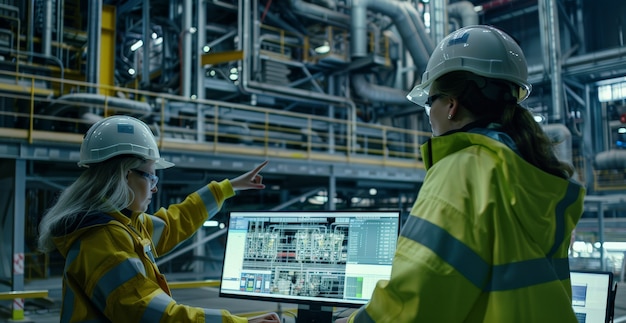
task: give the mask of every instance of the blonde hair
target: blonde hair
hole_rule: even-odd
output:
[[[69,227],[75,226],[89,217],[101,212],[114,212],[128,207],[134,199],[134,194],[126,182],[128,171],[142,165],[145,161],[134,156],[124,155],[126,156],[118,156],[102,162],[90,165],[76,180],[62,192],[53,206],[47,210],[39,225],[38,248],[43,252],[48,252],[56,249],[52,237],[66,235]]]

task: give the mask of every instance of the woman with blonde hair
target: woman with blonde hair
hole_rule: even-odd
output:
[[[158,179],[154,170],[175,166],[161,158],[155,139],[149,127],[138,119],[127,116],[112,116],[99,121],[88,130],[81,146],[79,166],[86,168],[76,181],[64,190],[54,205],[45,214],[40,224],[39,248],[46,253],[56,249],[66,258],[63,279],[63,299],[60,322],[251,322],[280,322],[275,312],[249,319],[233,315],[225,310],[199,308],[178,304],[172,297],[168,284],[155,263],[157,257],[166,253],[194,234],[205,221],[217,213],[225,200],[235,195],[235,191],[265,188],[259,173],[268,161],[263,162],[252,170],[234,179],[212,182],[189,195],[183,202],[159,209],[153,215],[145,213],[157,188]]]

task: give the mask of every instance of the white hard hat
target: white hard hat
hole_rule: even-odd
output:
[[[431,55],[420,84],[413,88],[407,96],[408,100],[419,105],[424,105],[429,95],[430,86],[438,78],[450,72],[457,71],[468,71],[484,77],[505,80],[517,85],[519,89],[514,93],[518,103],[527,98],[532,88],[531,84],[527,81],[528,71],[526,59],[519,45],[507,34],[497,28],[482,25],[464,27],[453,32],[447,36],[440,42]]]
[[[173,163],[166,161],[161,158],[155,138],[149,127],[143,122],[133,117],[127,116],[117,115],[103,119],[92,125],[85,135],[80,150],[80,160],[78,165],[82,167],[89,167],[89,164],[98,163],[119,155],[134,155],[147,160],[154,160],[156,169],[162,169],[174,166]]]

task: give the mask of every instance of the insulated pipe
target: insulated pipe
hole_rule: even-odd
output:
[[[65,14],[63,9],[64,5],[63,1],[56,1],[56,36],[57,34],[56,41],[61,44],[65,43],[64,42],[64,28]],[[62,57],[63,49],[58,45],[56,52],[56,57]]]
[[[294,11],[300,15],[305,16],[314,20],[336,26],[346,28],[350,25],[350,16],[338,12],[334,10],[329,9],[299,0],[290,0],[291,7]]]
[[[191,37],[195,30],[196,29],[192,29],[192,15],[193,9],[192,0],[184,0],[183,7],[182,33],[178,36],[182,37],[182,46],[181,51],[182,69],[180,79],[181,96],[188,98],[191,96],[191,82],[192,76],[191,71],[192,47],[191,45],[192,41]]]
[[[366,98],[374,102],[384,102],[390,104],[404,105],[405,104],[411,104],[406,98],[407,91],[394,88],[376,85],[368,82],[363,74],[356,74],[351,77],[353,87],[359,96]]]
[[[351,17],[336,12],[328,9],[299,0],[291,0],[290,3],[293,10],[299,15],[313,17],[317,20],[340,26],[351,25],[351,57],[363,57],[367,55],[367,9],[380,12],[388,16],[393,20],[403,39],[403,44],[409,52],[419,69],[424,69],[430,54],[434,48],[434,44],[426,32],[423,23],[419,17],[419,13],[408,3],[394,1],[366,0],[353,0],[352,5],[352,13]],[[407,103],[404,91],[376,85],[369,85],[365,80],[363,75],[354,76],[355,90],[360,95],[375,101],[381,99],[394,103]],[[245,90],[250,90],[249,85],[257,83],[244,78],[242,84]],[[263,83],[254,86],[266,87]],[[248,52],[244,48],[244,53]],[[316,92],[315,96],[320,96]]]
[[[394,23],[403,41],[403,44],[407,49],[419,71],[423,71],[428,61],[430,53],[434,47],[431,39],[425,34],[423,25],[416,10],[407,3],[375,0],[359,0],[353,2],[352,12],[351,45],[351,57],[363,57],[367,55],[367,29],[366,25],[368,8],[375,12],[379,12],[389,17]],[[383,102],[393,104],[409,104],[405,97],[407,92],[397,89],[380,86],[367,82],[364,75],[353,75],[352,80],[355,91],[361,96],[377,102]]]
[[[595,168],[600,170],[611,169],[626,169],[626,150],[611,149],[598,153],[595,157]]]
[[[330,9],[331,10],[336,11],[337,7],[336,0],[318,0],[319,3],[325,7]]]
[[[474,9],[474,5],[468,1],[462,1],[453,3],[447,5],[448,15],[460,18],[462,27],[473,25],[477,25],[479,21],[478,16]]]
[[[435,43],[430,35],[426,30],[427,30],[423,21],[419,13],[411,7],[411,5],[407,2],[403,2],[402,4],[407,7],[406,13],[407,13],[413,24],[413,25],[417,27],[418,36],[428,55],[433,52],[435,47]],[[428,60],[426,58],[426,63]]]
[[[419,16],[415,9],[407,3],[395,1],[365,0],[353,0],[351,28],[351,53],[353,57],[361,57],[366,56],[367,50],[367,30],[366,26],[367,16],[367,9],[381,13],[391,18],[399,33],[403,41],[403,45],[407,48],[419,71],[424,70],[430,55],[428,48],[435,48],[430,37],[422,38],[425,34],[419,30],[418,26],[413,23],[415,19],[411,19],[411,15]]]
[[[350,31],[351,36],[350,41],[351,56],[359,58],[367,56],[367,8],[366,4],[367,0],[354,0],[352,8],[352,15]]]
[[[205,78],[204,67],[200,55],[204,53],[204,47],[206,44],[206,29],[202,28],[198,28],[197,32],[198,32],[195,52],[198,53],[195,60],[196,82],[196,95],[199,100],[205,99],[204,78]],[[197,13],[196,12],[197,18],[198,26],[206,26],[206,13],[207,7],[205,1],[201,0],[198,0],[197,4],[198,8]],[[227,35],[230,37],[230,34]]]
[[[52,6],[53,8],[52,0],[46,0],[44,6],[44,17],[42,35],[42,53],[46,56],[51,56],[52,30]]]
[[[203,28],[198,28],[198,32],[196,44],[195,54],[195,74],[196,80],[195,84],[196,88],[196,97],[200,100],[205,100],[204,76],[205,78],[204,68],[202,64],[201,54],[206,41],[206,30]],[[201,27],[206,25],[206,11],[207,9],[205,1],[201,0],[197,0],[197,26]],[[200,142],[204,141],[205,126],[203,122],[198,122],[197,129],[197,137]],[[196,113],[197,113],[197,120],[203,120],[203,112],[199,103]],[[204,256],[204,249],[201,247],[196,248],[197,256]],[[196,269],[199,269],[201,266]]]
[[[320,101],[339,103],[344,105],[353,110],[355,109],[355,105],[349,98],[304,90],[278,86],[261,82],[251,80],[251,76],[252,72],[250,60],[254,57],[258,57],[258,48],[253,48],[252,45],[254,41],[250,36],[252,28],[251,15],[253,11],[250,7],[250,1],[243,0],[239,0],[238,11],[239,15],[238,19],[239,25],[237,29],[239,42],[237,49],[242,50],[244,54],[241,64],[241,78],[240,87],[243,92],[253,94],[269,95],[281,98],[293,99],[293,96],[311,100],[311,102]]]
[[[78,109],[84,109],[86,113],[94,107],[102,109],[106,107],[110,110],[120,109],[128,114],[134,114],[141,118],[149,116],[152,112],[152,108],[149,103],[111,96],[107,96],[99,94],[81,93],[66,94],[52,101],[46,109],[46,115],[62,117],[68,112],[74,111]]]
[[[551,140],[554,145],[555,143],[554,149],[558,159],[572,164],[573,157],[572,148],[572,138],[570,130],[566,126],[562,124],[550,124],[542,126],[546,133]]]
[[[588,54],[574,56],[569,58],[563,62],[562,67],[564,70],[563,75],[574,76],[588,73],[595,68],[595,65],[600,62],[608,60],[614,60],[620,64],[622,64],[620,60],[624,59],[626,56],[626,48],[620,47],[621,48],[616,48]],[[541,81],[537,79],[543,78],[544,68],[542,64],[530,66],[528,69],[529,79],[531,83]],[[590,66],[587,67],[583,66],[586,64]]]
[[[29,4],[28,5],[27,20],[29,23],[26,31],[27,33],[27,38],[26,36],[27,42],[27,46],[26,50],[31,52],[34,51],[34,42],[33,44],[34,36],[34,23],[35,19],[34,18],[35,14],[34,12],[35,4],[35,0],[30,0]],[[18,34],[20,32],[18,27]],[[19,42],[17,48],[19,49]],[[18,19],[18,23],[19,25],[19,21]],[[32,64],[32,61],[28,61],[31,62]]]
[[[258,56],[259,47],[253,48],[253,43],[257,38],[254,36],[250,37],[251,32],[253,32],[252,26],[253,14],[258,12],[256,9],[252,10],[250,1],[244,0],[238,0],[238,37],[239,41],[237,48],[243,51],[244,57],[240,61],[241,81],[239,85],[242,92],[254,95],[270,95],[275,97],[291,99],[295,96],[305,100],[309,100],[318,103],[322,101],[342,104],[343,106],[347,107],[347,121],[350,121],[353,126],[356,126],[356,107],[353,101],[348,97],[332,95],[297,89],[293,89],[286,87],[277,86],[252,80],[251,76],[253,73],[251,66],[251,59]],[[347,136],[351,138],[355,132],[349,129]],[[347,148],[351,150],[352,146]],[[355,140],[353,137],[350,141]]]
[[[391,18],[401,33],[400,29],[404,29],[403,41],[414,59],[419,56],[426,57],[415,61],[426,63],[430,54],[434,48],[434,44],[426,32],[423,23],[419,17],[419,13],[407,2],[372,0],[353,0],[352,5],[352,15],[348,16],[313,4],[307,3],[301,0],[291,0],[291,6],[297,14],[309,17],[313,16],[316,20],[334,25],[351,27],[351,37],[353,56],[360,57],[365,56],[367,45],[367,9],[383,13]],[[408,16],[412,25],[406,22]],[[357,45],[357,49],[353,48]]]
[[[204,0],[198,0],[196,3],[197,8],[196,17],[198,32],[195,51],[196,54],[194,59],[195,67],[195,76],[196,80],[195,85],[196,89],[195,93],[198,100],[204,100],[205,96],[204,79],[205,75],[201,57],[206,41],[206,29],[201,27],[206,26],[206,13],[207,7]],[[197,230],[197,234],[193,238],[195,242],[199,242],[193,252],[193,254],[196,259],[205,257],[207,245],[202,242],[205,235],[204,230]],[[198,142],[204,142],[205,124],[204,122],[197,122],[196,137]],[[196,103],[197,107],[196,114],[197,120],[204,120],[204,112],[199,103]],[[192,269],[196,273],[203,273],[205,270],[205,266],[204,262],[198,262],[196,266]]]
[[[142,53],[143,55],[141,71],[142,71],[141,84],[143,88],[149,87],[151,81],[150,76],[150,61],[152,46],[150,10],[150,0],[143,0],[142,13],[143,44]]]
[[[563,124],[557,123],[559,124],[548,124],[543,126],[543,130],[548,136],[551,140],[554,146],[554,151],[558,160],[563,161],[573,166],[573,152],[572,135],[569,129]],[[576,180],[580,180],[580,174],[577,173],[573,175]]]
[[[613,49],[609,49],[604,51],[591,53],[592,54],[579,55],[572,57],[568,58],[563,64],[564,68],[576,67],[586,63],[589,64],[597,63],[599,61],[610,59],[623,59],[626,55],[626,48],[622,47],[620,47]]]
[[[431,1],[429,6],[430,8],[429,12],[430,14],[430,38],[437,44],[448,35],[449,26],[448,11],[447,12],[448,0],[441,0],[439,1]]]
[[[95,87],[90,87],[87,91],[90,93],[97,93],[97,89],[94,85],[98,84],[100,78],[99,73],[99,69],[101,45],[100,39],[101,21],[101,14],[103,7],[102,0],[95,0],[93,1],[89,1],[88,16],[88,35],[87,39],[88,43],[87,48],[87,67],[86,78],[87,82],[93,84]]]
[[[561,48],[558,30],[559,24],[556,8],[555,0],[538,0],[539,18],[542,43],[544,47],[544,56],[543,63],[545,70],[550,73],[552,103],[551,114],[556,120],[562,119],[562,102],[563,90],[561,78],[561,70],[562,72],[560,49]]]

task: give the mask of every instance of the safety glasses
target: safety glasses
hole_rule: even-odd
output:
[[[131,169],[131,171],[132,171],[147,179],[149,181],[151,190],[155,188],[159,180],[159,177],[157,176],[138,169]]]

